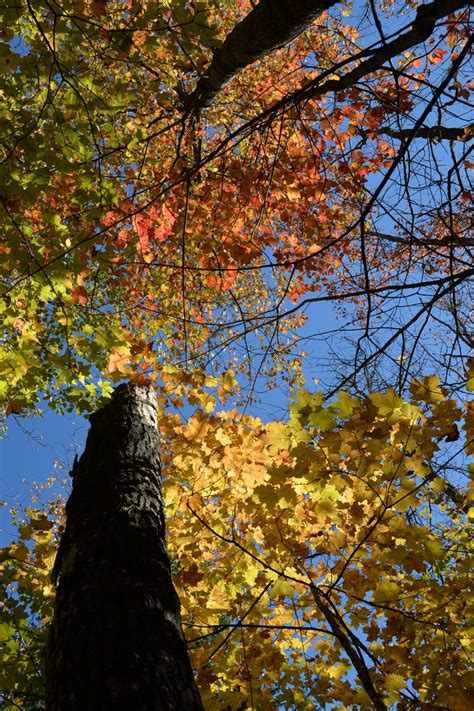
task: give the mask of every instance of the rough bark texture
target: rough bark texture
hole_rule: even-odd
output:
[[[150,389],[129,384],[118,387],[110,403],[93,415],[85,451],[73,469],[73,490],[67,505],[67,524],[55,566],[55,574],[59,576],[55,613],[47,653],[47,710],[52,711],[187,711],[202,710],[202,705],[194,680],[181,627],[178,597],[173,587],[165,541],[165,525],[160,483],[160,468],[155,396]]]
[[[260,0],[253,10],[236,25],[226,38],[221,48],[215,51],[211,64],[206,73],[199,81],[195,90],[186,100],[187,108],[197,109],[209,106],[217,94],[233,77],[240,70],[269,53],[291,41],[304,31],[320,14],[339,0]]]

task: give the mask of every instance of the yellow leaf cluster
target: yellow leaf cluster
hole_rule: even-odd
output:
[[[175,579],[184,607],[184,624],[204,698],[220,699],[223,706],[253,698],[256,709],[275,707],[275,684],[277,677],[283,706],[296,698],[294,689],[305,687],[297,708],[313,708],[335,699],[349,708],[358,694],[360,706],[371,708],[355,668],[347,675],[350,664],[335,636],[334,622],[321,600],[327,600],[378,662],[370,671],[375,686],[388,705],[399,701],[408,683],[424,701],[462,711],[469,699],[468,650],[468,624],[464,612],[469,588],[467,559],[470,545],[460,490],[454,499],[439,467],[433,474],[433,455],[440,456],[440,439],[454,419],[462,420],[466,413],[441,393],[435,377],[413,385],[413,401],[405,401],[392,390],[373,394],[365,401],[342,393],[333,403],[324,404],[320,396],[300,392],[289,422],[266,422],[232,413],[212,415],[199,411],[185,425],[175,426],[169,442],[173,457],[166,466],[170,508],[169,547],[182,566]],[[199,575],[189,582],[184,573],[198,560]],[[357,650],[357,644],[343,625],[339,630]],[[313,672],[306,674],[309,658]]]

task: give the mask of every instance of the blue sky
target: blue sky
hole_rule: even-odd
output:
[[[42,405],[43,417],[25,417],[14,415],[7,416],[7,430],[0,442],[0,501],[7,503],[0,511],[0,547],[14,538],[14,531],[11,526],[9,508],[14,507],[21,514],[22,509],[31,504],[31,497],[36,494],[35,485],[42,485],[53,475],[58,480],[54,489],[68,495],[70,482],[68,475],[76,454],[80,455],[83,451],[89,424],[87,419],[77,414],[55,414],[45,401]],[[289,388],[278,387],[270,391],[259,393],[260,401],[246,409],[247,414],[252,414],[264,420],[285,418],[288,408]],[[300,336],[313,339],[337,327],[332,306],[327,303],[319,303],[311,306],[308,311],[308,321],[301,331]],[[327,344],[322,336],[310,350],[305,366],[308,389],[320,389],[313,381],[320,375],[318,363],[323,367],[323,363],[328,357]],[[43,494],[45,502],[50,497],[51,488]],[[183,411],[185,416],[191,412]],[[303,340],[302,347],[307,346]]]
[[[16,416],[8,416],[7,431],[0,443],[0,500],[5,501],[7,505],[0,509],[0,546],[10,541],[13,534],[10,524],[9,508],[15,507],[21,515],[21,510],[31,504],[31,498],[34,493],[34,484],[43,484],[53,473],[57,479],[57,489],[65,492],[63,482],[68,479],[68,472],[73,462],[75,453],[80,453],[83,448],[88,427],[88,423],[86,419],[77,415],[58,415],[45,407],[43,417],[30,417],[26,419]],[[49,497],[45,492],[45,501]]]
[[[23,418],[16,416],[8,417],[7,432],[0,444],[0,499],[12,504],[25,505],[30,499],[32,482],[43,483],[53,472],[60,477],[67,474],[76,453],[81,454],[88,426],[87,420],[76,415],[54,415],[45,404],[43,418]],[[310,306],[308,321],[301,334],[309,339],[300,343],[309,353],[306,364],[309,388],[313,387],[313,378],[321,377],[323,384],[327,385],[323,371],[324,363],[330,356],[327,344],[322,336],[310,339],[311,334],[318,334],[343,326],[343,321],[335,322],[331,305],[320,303]],[[288,403],[288,391],[277,389],[267,393],[262,393],[262,405],[249,407],[249,411],[265,419],[283,417]],[[356,3],[353,15],[346,19],[348,24],[359,24],[366,9],[364,3]],[[406,24],[409,19],[396,16],[382,22],[386,31],[394,31],[400,24]],[[0,543],[5,535],[7,515],[4,507],[0,512]],[[372,28],[372,36],[366,40],[378,41],[379,37],[370,21],[364,20],[363,34],[368,32],[368,26]],[[21,53],[22,49],[21,41],[14,40],[15,50]],[[368,187],[375,187],[379,177],[372,176]],[[441,153],[443,147],[437,147],[437,156]]]

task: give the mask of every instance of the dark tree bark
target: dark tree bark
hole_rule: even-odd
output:
[[[193,675],[181,626],[178,597],[173,587],[165,541],[165,520],[160,484],[159,446],[155,395],[150,389],[127,384],[117,388],[110,403],[91,416],[91,426],[84,453],[73,468],[73,490],[67,505],[67,522],[53,573],[59,576],[55,613],[47,653],[47,710],[52,711],[191,711],[203,709]]]
[[[466,142],[470,140],[474,134],[474,125],[470,124],[463,127],[455,127],[439,125],[433,126],[424,126],[419,128],[416,134],[416,138],[423,138],[434,143],[444,140]],[[410,128],[396,130],[398,129],[388,128],[380,128],[379,132],[401,141],[411,137],[412,131]]]
[[[260,0],[253,10],[236,25],[226,38],[222,46],[214,52],[212,61],[205,75],[201,77],[194,92],[184,100],[188,109],[197,109],[208,107],[219,92],[240,70],[296,38],[300,34],[324,11],[340,0]]]
[[[382,42],[381,46],[360,53],[360,57],[368,55],[368,59],[358,64],[353,68],[341,74],[335,78],[324,79],[330,73],[327,69],[324,74],[316,77],[295,91],[286,95],[272,107],[272,111],[280,110],[284,107],[324,95],[330,92],[340,92],[352,87],[366,76],[381,69],[385,63],[417,45],[428,40],[432,35],[437,21],[455,12],[472,4],[472,0],[434,0],[432,3],[418,5],[415,18],[408,31],[398,35],[389,42]],[[461,51],[467,53],[470,49],[472,42],[471,35]],[[418,125],[416,131],[418,136]]]

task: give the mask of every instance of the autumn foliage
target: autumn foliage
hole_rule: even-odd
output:
[[[170,552],[192,661],[205,705],[210,709],[412,708],[463,711],[468,707],[473,674],[469,669],[469,491],[465,485],[466,455],[472,455],[472,373],[470,311],[473,242],[469,217],[472,121],[469,112],[472,83],[465,70],[472,44],[470,4],[461,0],[324,2],[301,30],[256,58],[249,31],[246,51],[232,55],[233,43],[264,7],[288,11],[290,2],[150,0],[16,0],[0,8],[0,127],[1,277],[0,399],[6,416],[26,416],[45,402],[58,411],[92,412],[110,396],[115,383],[128,379],[156,388],[159,399]],[[43,691],[41,651],[55,596],[49,573],[62,525],[62,501],[16,515],[17,539],[2,549],[3,600],[0,610],[0,688],[7,708],[40,708]],[[248,408],[269,389],[284,389],[289,415],[252,417]],[[308,385],[313,375],[324,382],[319,393]],[[333,304],[329,326],[324,309]]]
[[[205,706],[212,708],[319,708],[336,700],[343,707],[371,708],[375,697],[387,704],[421,704],[422,708],[466,709],[471,691],[469,620],[471,539],[465,519],[471,495],[457,492],[444,476],[448,456],[443,442],[456,440],[468,426],[467,411],[445,395],[435,376],[411,383],[411,400],[404,400],[392,390],[374,393],[363,400],[342,391],[331,404],[324,404],[323,393],[300,391],[287,421],[266,423],[231,410],[211,415],[199,408],[186,424],[170,414],[162,419],[169,548],[192,660]],[[49,573],[56,547],[58,511],[54,506],[47,511],[30,511],[27,520],[18,527],[19,539],[3,550],[6,596],[1,628],[7,640],[2,653],[2,684],[19,701],[24,693],[41,695],[41,680],[34,665],[51,615],[52,588]]]
[[[275,337],[305,322],[302,299],[333,301],[367,319],[367,356],[375,359],[391,350],[388,341],[378,342],[379,319],[385,319],[386,296],[399,294],[400,324],[394,335],[410,350],[423,316],[409,324],[410,296],[422,294],[423,312],[450,300],[454,288],[470,277],[468,223],[463,216],[469,198],[467,141],[472,130],[465,111],[471,85],[463,81],[463,63],[469,50],[468,11],[462,2],[432,3],[416,15],[411,3],[384,3],[374,9],[371,27],[357,26],[358,7],[335,3],[334,13],[321,15],[308,32],[236,74],[205,112],[186,110],[186,98],[230,29],[252,9],[250,2],[66,2],[2,7],[4,137],[1,173],[4,226],[1,266],[4,294],[0,307],[7,330],[0,350],[1,396],[13,412],[33,406],[42,393],[58,408],[92,409],[110,393],[109,381],[141,374],[158,383],[163,359],[188,369],[206,367],[213,352],[231,368],[237,357],[242,374],[253,379],[246,338],[263,354],[261,373],[293,363],[294,349]],[[369,34],[399,11],[402,28],[386,44]],[[424,128],[446,99],[460,125]],[[420,191],[412,161],[427,165],[427,191]],[[433,165],[430,136],[442,144]],[[448,161],[445,184],[440,161]],[[447,152],[445,138],[454,137]]]

